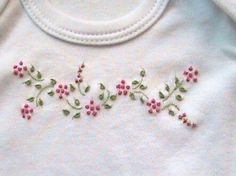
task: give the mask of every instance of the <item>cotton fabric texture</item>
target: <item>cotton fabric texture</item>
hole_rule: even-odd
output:
[[[87,2],[80,0],[70,0],[66,1],[56,0],[1,0],[0,5],[0,160],[0,176],[43,175],[52,176],[56,175],[85,176],[105,175],[112,176],[214,176],[236,176],[236,138],[235,134],[236,92],[236,0],[143,0],[127,1],[119,0],[115,2],[106,0]],[[121,97],[114,103],[114,107],[108,111],[104,110],[95,118],[84,115],[79,119],[73,119],[63,116],[61,111],[65,105],[63,101],[43,95],[45,105],[36,109],[31,120],[26,120],[21,117],[20,109],[27,99],[35,93],[35,89],[26,87],[22,83],[24,79],[17,79],[12,72],[12,66],[22,60],[26,63],[35,65],[47,78],[53,77],[63,83],[73,82],[79,64],[86,63],[85,80],[91,86],[91,90],[82,101],[86,102],[92,98],[96,100],[99,90],[98,85],[101,81],[111,90],[116,91],[115,86],[123,79],[129,81],[139,78],[139,72],[142,68],[146,70],[145,82],[148,86],[147,94],[151,97],[158,97],[158,91],[164,87],[165,83],[172,84],[174,76],[182,74],[183,70],[191,66],[197,67],[200,73],[198,83],[192,86],[179,106],[188,114],[188,118],[197,123],[197,128],[192,129],[183,124],[175,117],[170,117],[167,112],[162,112],[155,116],[149,114],[146,107],[137,101],[133,102],[129,98]]]

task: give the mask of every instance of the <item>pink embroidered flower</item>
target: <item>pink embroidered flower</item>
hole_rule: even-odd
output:
[[[27,104],[25,104],[21,109],[21,113],[23,118],[25,118],[29,120],[32,118],[32,115],[34,111],[32,107],[31,107]]]
[[[125,80],[121,80],[120,85],[119,83],[116,87],[118,92],[118,95],[123,95],[127,96],[129,92],[131,87],[129,86],[131,85],[126,84]]]
[[[149,108],[148,112],[151,114],[155,113],[159,113],[161,111],[162,103],[161,102],[154,99],[150,100],[149,100],[146,105],[149,107]]]
[[[186,124],[189,128],[190,127],[194,128],[198,126],[196,124],[191,122],[187,117],[187,114],[186,113],[182,113],[184,114],[181,114],[178,116],[179,120],[180,120],[184,123],[182,124]]]
[[[190,82],[190,81],[195,83],[198,82],[199,71],[196,69],[195,69],[191,66],[186,70],[185,70],[183,74],[186,76],[186,81],[189,82]]]
[[[96,103],[92,100],[89,101],[91,102],[87,105],[85,107],[87,115],[90,116],[91,115],[95,117],[101,109],[100,105],[94,104]]]
[[[63,99],[64,97],[69,96],[70,92],[68,87],[65,83],[65,85],[61,84],[59,84],[56,90],[57,95],[58,93],[59,99]]]
[[[83,64],[79,66],[79,70],[77,72],[77,76],[75,80],[75,83],[79,84],[77,83],[82,83],[83,82],[83,78],[82,74],[85,67],[85,65]]]
[[[14,75],[19,76],[21,78],[23,78],[25,73],[25,71],[26,73],[28,69],[26,65],[24,65],[24,64],[21,60],[19,63],[13,66],[13,71]]]

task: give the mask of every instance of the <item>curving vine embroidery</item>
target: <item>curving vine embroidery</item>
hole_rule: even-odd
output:
[[[149,97],[146,92],[149,87],[145,84],[146,72],[143,68],[138,75],[141,77],[130,82],[122,80],[115,86],[116,92],[109,91],[103,83],[99,83],[100,92],[98,96],[98,103],[93,99],[87,99],[88,102],[84,105],[81,104],[80,99],[86,96],[90,89],[89,85],[84,84],[84,78],[83,74],[85,69],[85,65],[84,63],[79,66],[76,77],[74,82],[69,84],[63,83],[59,83],[56,79],[52,78],[48,81],[44,79],[42,73],[36,69],[33,65],[29,66],[25,65],[22,60],[19,63],[13,66],[13,71],[14,75],[22,79],[27,76],[27,78],[23,83],[29,87],[34,87],[38,92],[33,96],[28,98],[27,100],[30,104],[27,103],[22,106],[21,111],[22,117],[29,120],[31,119],[34,112],[33,102],[36,107],[44,106],[44,101],[41,95],[46,94],[51,97],[59,97],[57,98],[65,103],[65,107],[62,111],[65,116],[70,116],[73,118],[80,118],[83,112],[87,115],[94,117],[98,115],[100,111],[111,109],[119,96],[129,97],[132,102],[138,100],[146,107],[149,114],[154,115],[161,113],[163,111],[167,111],[170,116],[174,116],[178,115],[178,119],[184,124],[189,127],[195,128],[198,125],[187,118],[187,113],[180,111],[179,102],[184,100],[184,95],[188,92],[186,84],[191,83],[198,83],[199,71],[191,66],[184,70],[182,78],[175,77],[173,85],[165,84],[165,89],[158,92],[159,97]]]

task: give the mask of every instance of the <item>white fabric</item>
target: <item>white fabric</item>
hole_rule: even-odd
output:
[[[80,0],[50,0],[49,2],[56,8],[61,12],[67,14],[72,17],[77,19],[81,19],[85,21],[99,21],[101,22],[113,20],[122,16],[128,15],[131,11],[136,9],[138,5],[142,5],[143,1],[141,0],[127,0],[109,1],[105,0],[89,1],[91,2]]]
[[[47,0],[38,0],[34,1],[28,0],[22,0],[22,2],[29,15],[34,21],[38,25],[45,31],[54,36],[70,42],[82,44],[93,45],[109,45],[119,43],[128,40],[137,36],[146,30],[154,24],[159,18],[162,12],[165,8],[169,0],[154,0],[142,1],[138,7],[134,10],[128,14],[112,20],[101,22],[97,22],[93,20],[88,21],[83,19],[77,18],[70,16],[67,12],[66,14],[62,12],[51,3]],[[116,9],[112,8],[111,11],[116,10]]]
[[[235,123],[236,103],[236,25],[233,19],[231,8],[225,8],[230,1],[192,0],[170,0],[159,19],[147,30],[135,38],[130,39],[116,45],[104,46],[97,46],[73,44],[53,37],[42,30],[31,19],[19,0],[11,0],[7,5],[0,17],[0,172],[0,176],[45,175],[96,176],[100,175],[113,176],[220,176],[236,176],[236,127]],[[184,69],[192,65],[200,70],[199,82],[191,86],[180,106],[188,115],[190,119],[199,125],[196,129],[188,128],[175,118],[170,117],[166,111],[154,116],[149,115],[145,106],[120,96],[111,110],[102,110],[98,117],[94,118],[84,115],[79,119],[72,119],[62,115],[61,111],[65,105],[63,101],[43,95],[45,102],[44,107],[35,109],[35,113],[30,121],[22,118],[20,112],[21,105],[26,102],[25,99],[36,93],[35,89],[24,86],[12,73],[12,66],[20,60],[36,66],[46,78],[55,78],[63,83],[73,82],[79,64],[84,61],[86,65],[85,74],[85,82],[91,84],[91,90],[87,98],[82,98],[81,102],[87,102],[91,97],[95,97],[99,94],[98,83],[102,82],[111,90],[115,91],[115,85],[122,79],[129,81],[139,78],[139,72],[143,67],[147,73],[146,82],[148,86],[147,94],[151,97],[158,97],[158,91],[164,87],[165,83],[172,84],[175,74],[181,75]],[[236,1],[231,0],[232,5],[236,6]]]

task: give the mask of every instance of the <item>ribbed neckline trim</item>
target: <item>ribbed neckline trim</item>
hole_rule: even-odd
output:
[[[24,7],[28,14],[35,23],[43,30],[47,33],[57,38],[70,42],[78,44],[89,45],[108,45],[120,43],[131,39],[137,36],[145,31],[153,25],[159,18],[163,12],[169,0],[143,0],[143,2],[138,8],[131,12],[129,14],[117,19],[109,21],[99,22],[86,21],[74,18],[67,15],[61,12],[50,4],[47,0],[21,0]]]

